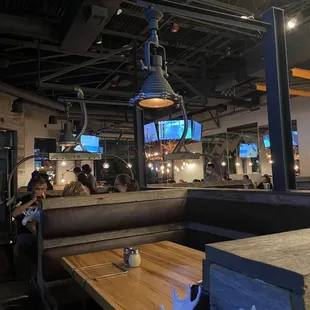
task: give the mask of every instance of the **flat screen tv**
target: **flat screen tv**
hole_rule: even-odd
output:
[[[239,157],[242,158],[257,158],[258,156],[258,149],[257,144],[253,143],[249,144],[240,144],[240,148]]]
[[[202,137],[202,125],[199,123],[195,121],[193,121],[192,138],[192,140],[197,141],[201,141]]]
[[[158,141],[158,136],[154,121],[151,123],[144,125],[144,137],[145,143],[150,143]]]
[[[292,138],[293,146],[298,146],[298,131],[292,131]],[[270,145],[270,140],[269,135],[264,135],[263,137],[264,147],[266,148],[270,148],[271,144]]]
[[[169,121],[160,121],[158,122],[159,130],[159,140],[179,140],[182,136],[184,129],[184,120],[171,120]],[[187,132],[186,139],[191,139],[192,137],[192,131],[191,120],[188,120],[188,130]]]
[[[99,152],[99,137],[95,136],[86,135],[82,135],[81,138],[81,143],[85,149],[86,150],[89,152]],[[74,148],[75,151],[82,151],[82,149],[79,145]],[[60,149],[63,151],[64,150],[64,146]]]

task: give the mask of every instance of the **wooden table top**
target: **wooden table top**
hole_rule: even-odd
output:
[[[205,253],[167,241],[143,245],[136,247],[140,250],[141,258],[141,266],[137,268],[127,268],[129,273],[125,273],[107,277],[101,277],[104,275],[114,273],[116,268],[110,263],[115,263],[124,266],[122,263],[123,257],[123,249],[119,249],[94,253],[65,257],[62,258],[62,265],[85,290],[105,309],[155,309],[160,310],[160,305],[164,305],[166,310],[172,309],[172,288],[175,288],[180,297],[184,299],[187,294],[187,283],[192,285],[198,282],[202,279],[202,261],[205,257]]]

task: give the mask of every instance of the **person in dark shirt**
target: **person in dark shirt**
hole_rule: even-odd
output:
[[[265,174],[263,177],[263,181],[257,186],[257,189],[273,189],[273,186],[271,182],[271,177],[270,179],[269,175]],[[267,185],[265,188],[265,184]]]
[[[32,268],[36,266],[37,258],[36,236],[30,233],[30,231],[23,225],[23,221],[25,217],[25,213],[32,207],[37,207],[42,199],[50,197],[51,196],[46,195],[47,185],[44,181],[40,180],[33,181],[32,193],[20,198],[16,206],[12,211],[12,217],[15,219],[17,227],[17,238],[15,244],[14,243],[13,255],[16,271],[18,279],[27,281],[30,279],[32,272]]]
[[[92,194],[97,194],[97,192],[93,185],[86,174],[82,172],[82,173],[79,174],[77,178],[78,182],[79,182],[86,188],[89,193],[89,194],[94,195]]]
[[[27,191],[30,192],[32,191],[33,182],[38,175],[39,175],[39,171],[36,170],[32,172],[30,181],[28,183],[27,187]]]

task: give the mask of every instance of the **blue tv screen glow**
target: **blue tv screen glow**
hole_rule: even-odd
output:
[[[86,150],[89,152],[99,152],[99,137],[87,135],[82,135],[81,138],[81,143],[85,149]],[[74,148],[75,151],[82,151],[82,149],[79,145]],[[64,146],[60,149],[63,151],[64,150]]]
[[[150,143],[158,141],[158,135],[156,129],[154,121],[153,123],[151,123],[144,125],[144,137],[145,143]]]
[[[298,146],[298,131],[292,131],[292,138],[293,146]],[[263,137],[264,147],[266,148],[270,148],[271,144],[270,145],[270,140],[269,135],[264,135]]]
[[[172,120],[170,121],[160,121],[158,122],[159,130],[159,140],[177,140],[181,138],[184,130],[184,120]],[[191,120],[188,120],[188,129],[186,137],[186,139],[191,139],[192,137],[192,131]]]
[[[240,144],[240,148],[239,157],[242,158],[257,158],[258,156],[258,149],[257,144],[253,143],[249,144]]]
[[[202,125],[199,123],[195,121],[193,121],[193,127],[192,136],[192,140],[197,141],[201,141],[202,137]]]

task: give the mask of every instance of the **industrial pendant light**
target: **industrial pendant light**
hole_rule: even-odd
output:
[[[65,121],[63,130],[61,132],[60,137],[58,143],[59,146],[68,147],[75,146],[77,145],[77,141],[72,132],[72,126],[71,122],[66,122]]]
[[[163,14],[152,6],[145,12],[145,18],[149,24],[149,28],[151,29],[151,40],[145,43],[144,51],[145,57],[145,63],[141,63],[143,64],[142,70],[148,71],[148,76],[144,82],[138,94],[130,100],[130,104],[136,104],[143,108],[162,108],[174,105],[180,103],[183,97],[175,93],[167,80],[168,75],[166,57],[166,52],[163,46],[159,45],[158,34],[158,22],[163,18]]]

